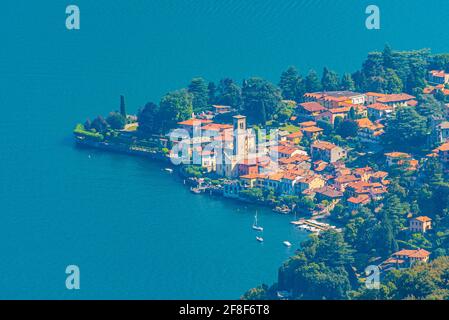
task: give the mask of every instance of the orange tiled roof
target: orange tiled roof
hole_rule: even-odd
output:
[[[361,179],[353,175],[344,175],[339,177],[338,177],[334,180],[336,183],[340,183],[340,184],[353,182],[358,181]]]
[[[394,102],[399,102],[411,100],[417,98],[413,96],[408,94],[402,93],[400,94],[389,94],[385,96],[378,99],[377,98],[377,102],[385,103]]]
[[[446,74],[444,70],[432,70],[429,72],[432,76],[437,77],[445,77]]]
[[[425,88],[424,87],[423,92],[425,94],[432,94],[434,92],[435,88],[435,87],[430,86]]]
[[[366,195],[363,194],[356,197],[350,197],[347,201],[354,204],[361,204],[368,203],[370,199],[371,198],[367,195]]]
[[[292,139],[299,138],[303,136],[303,133],[301,131],[297,131],[297,132],[292,133],[287,136],[288,139]]]
[[[379,111],[383,111],[392,110],[392,107],[389,106],[381,103],[373,103],[375,104],[368,105],[367,108],[372,109],[378,110]]]
[[[249,174],[240,176],[241,179],[251,179],[249,180],[257,179],[263,177],[263,175],[254,173],[253,174]]]
[[[372,126],[373,124],[373,122],[367,118],[360,118],[362,119],[357,119],[356,122],[359,127],[365,127],[367,128]]]
[[[350,111],[350,107],[341,107],[337,108],[330,109],[327,111],[333,114],[342,113],[346,113]]]
[[[413,219],[417,220],[421,222],[427,222],[432,221],[432,219],[426,216],[420,216]]]
[[[409,100],[411,101],[407,101],[407,105],[414,107],[418,105],[418,102],[415,100]],[[449,89],[448,92],[449,94]]]
[[[316,193],[322,194],[324,195],[332,198],[341,197],[343,196],[343,193],[334,189],[331,188],[327,186],[323,187],[318,189],[316,189]]]
[[[449,142],[445,143],[440,146],[433,151],[438,152],[440,151],[445,152],[449,151]]]
[[[368,173],[373,171],[373,169],[371,167],[367,166],[366,167],[353,169],[355,170],[353,171],[358,174],[363,174]]]
[[[190,126],[199,125],[211,123],[213,122],[211,120],[195,119],[192,118],[181,122],[178,122],[178,125]]]
[[[305,93],[304,96],[305,97],[319,99],[323,97],[323,93]]]
[[[347,101],[349,98],[345,96],[336,97],[334,96],[326,96],[322,98],[324,99],[323,100],[327,101],[331,101],[340,102]]]
[[[302,127],[307,127],[316,126],[316,122],[314,121],[305,121],[307,122],[302,122],[298,124]]]
[[[318,112],[326,110],[326,108],[319,103],[317,102],[305,102],[300,104],[299,104],[303,109],[309,112]]]
[[[232,129],[233,127],[233,126],[229,124],[224,124],[210,123],[205,125],[200,129],[204,130],[215,131],[219,131],[227,129]]]
[[[407,158],[411,157],[411,155],[406,153],[400,152],[391,152],[389,153],[385,153],[385,156],[393,158]]]
[[[283,178],[284,174],[283,172],[278,172],[280,173],[269,174],[267,178],[270,180],[276,181],[280,181]]]
[[[338,147],[334,144],[330,142],[324,141],[317,141],[312,144],[313,149],[314,148],[323,149],[327,150],[331,150]]]
[[[316,133],[324,131],[324,129],[314,126],[309,126],[311,127],[306,127],[301,129],[303,132]]]
[[[270,149],[273,151],[277,151],[278,153],[287,154],[291,155],[292,154],[300,149],[289,146],[281,145],[277,146],[274,146]]]
[[[279,159],[279,162],[282,164],[289,164],[297,162],[302,162],[307,161],[311,158],[308,155],[298,154],[289,158],[285,158]]]
[[[372,177],[377,178],[384,178],[389,175],[388,174],[388,173],[384,171],[378,171],[374,173],[373,173]]]
[[[405,250],[401,250],[393,254],[395,256],[406,256],[410,258],[425,258],[429,256],[430,254],[431,253],[423,249],[413,250],[409,250],[403,249]]]
[[[367,91],[366,96],[381,97],[387,96],[385,95],[387,94],[372,92],[368,92]]]

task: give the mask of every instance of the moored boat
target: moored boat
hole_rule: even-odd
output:
[[[252,227],[253,229],[254,230],[262,232],[264,229],[264,228],[258,225],[257,214],[257,213],[256,211],[255,219]]]

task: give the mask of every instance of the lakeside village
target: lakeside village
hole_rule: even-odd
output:
[[[199,78],[194,79],[188,88],[168,94],[159,105],[149,103],[136,115],[127,115],[123,96],[119,111],[76,126],[74,132],[77,143],[86,146],[139,155],[173,163],[193,192],[211,194],[272,207],[278,213],[292,215],[292,225],[318,235],[334,231],[356,251],[351,258],[350,269],[357,279],[363,278],[363,269],[370,264],[377,265],[382,272],[411,268],[416,262],[428,263],[435,249],[435,257],[449,255],[443,249],[446,244],[446,221],[447,203],[435,204],[421,192],[413,192],[426,185],[426,192],[443,192],[438,184],[444,182],[449,169],[449,85],[449,74],[443,70],[426,69],[419,84],[404,92],[405,86],[401,84],[401,71],[394,59],[415,59],[424,55],[427,62],[435,58],[424,52],[390,52],[387,47],[384,52],[370,54],[361,71],[352,75],[345,74],[340,82],[334,72],[325,68],[321,82],[312,70],[304,80],[292,67],[282,74],[279,88],[260,78],[245,80],[241,88],[230,79],[223,79],[218,87]],[[304,287],[297,288],[284,279],[281,270],[276,292],[288,292],[289,297],[313,297],[313,292],[304,293]],[[359,91],[378,75],[371,74],[376,67],[385,73],[378,91]],[[429,167],[439,167],[441,181],[434,185],[429,181]],[[248,298],[270,297],[268,288],[257,288]],[[255,222],[254,227],[261,242],[263,228]],[[347,297],[347,289],[338,298]],[[441,234],[436,235],[435,228],[439,228]],[[424,212],[425,205],[430,211]]]

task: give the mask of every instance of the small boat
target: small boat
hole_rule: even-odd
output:
[[[256,211],[255,219],[252,227],[253,229],[254,230],[262,232],[264,230],[263,227],[259,226],[258,225],[257,217],[257,213]]]
[[[199,194],[201,193],[201,190],[197,188],[193,188],[193,187],[190,189],[192,193]]]
[[[286,247],[290,247],[293,245],[288,241],[284,241],[283,243]]]
[[[169,168],[165,168],[164,170],[170,173],[173,173],[173,169]]]
[[[256,237],[256,239],[258,242],[262,242],[265,240],[261,237]]]
[[[273,211],[274,211],[281,214],[288,214],[292,211],[286,206],[278,207],[280,206],[278,206],[273,209]]]

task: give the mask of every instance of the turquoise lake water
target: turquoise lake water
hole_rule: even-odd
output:
[[[449,51],[449,36],[447,22],[448,1],[374,1],[381,8],[381,30],[370,31],[365,28],[365,11],[368,1],[211,0],[109,1],[72,1],[81,8],[81,31],[65,30],[65,3],[61,1],[39,1],[7,0],[0,5],[0,104],[3,117],[0,126],[0,298],[173,299],[202,299],[239,298],[246,290],[258,284],[275,282],[278,266],[291,255],[305,235],[290,227],[291,218],[258,208],[260,221],[265,228],[265,244],[257,243],[251,226],[256,208],[229,201],[191,194],[174,175],[167,174],[160,165],[144,159],[75,148],[70,133],[75,123],[118,108],[120,93],[126,96],[128,110],[133,112],[147,101],[157,101],[165,92],[185,86],[192,77],[199,76],[216,81],[223,77],[232,77],[238,80],[251,76],[261,76],[276,82],[281,71],[293,63],[303,72],[326,65],[340,72],[353,71],[360,66],[368,51],[382,49],[386,41],[397,50],[430,47],[436,52]],[[65,288],[65,267],[72,263],[81,268],[81,291],[70,291]],[[284,239],[295,244],[290,250],[281,245]]]

